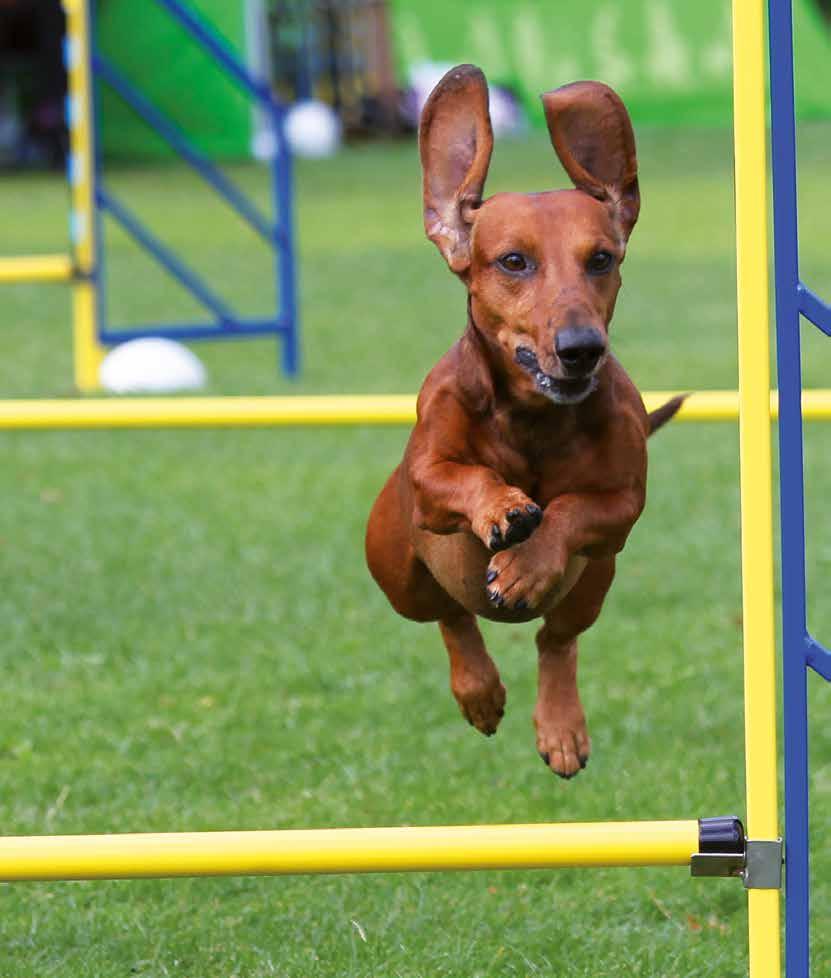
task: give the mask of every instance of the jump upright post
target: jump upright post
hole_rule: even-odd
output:
[[[96,275],[96,232],[94,174],[94,130],[93,85],[91,72],[89,14],[86,0],[64,0],[66,26],[64,56],[67,78],[66,118],[70,139],[70,153],[67,168],[70,196],[69,232],[71,250],[65,254],[31,255],[0,258],[0,283],[66,283],[71,285],[75,384],[81,390],[92,390],[98,386],[98,373],[104,351],[98,340],[98,305]]]
[[[65,58],[68,86],[66,118],[70,139],[67,173],[71,197],[70,228],[71,254],[0,258],[0,282],[71,282],[73,293],[74,384],[82,393],[99,388],[99,369],[107,347],[138,337],[157,336],[187,341],[275,335],[281,343],[281,361],[285,373],[295,375],[299,365],[293,225],[291,155],[284,135],[284,108],[272,95],[267,81],[254,78],[221,37],[181,0],[154,0],[178,24],[186,38],[200,47],[231,80],[261,107],[272,128],[271,183],[273,213],[266,213],[193,144],[188,136],[142,94],[96,46],[93,27],[94,0],[63,0],[66,17]],[[98,148],[97,84],[106,84],[192,168],[260,237],[274,253],[277,308],[272,315],[255,319],[238,314],[176,253],[140,222],[134,213],[104,185]],[[212,321],[201,323],[152,323],[141,327],[115,328],[107,320],[104,214],[110,217],[212,315]]]
[[[764,6],[760,0],[733,0],[734,145],[736,212],[738,343],[739,350],[741,547],[745,712],[745,747],[747,828],[751,837],[773,841],[779,839],[777,790],[776,697],[771,439],[769,401],[770,393],[769,342],[767,160]],[[748,890],[749,945],[749,972],[752,978],[778,978],[781,966],[779,892],[769,889]]]
[[[748,893],[750,978],[780,978],[780,897],[783,852],[778,818],[771,438],[771,399],[769,361],[767,164],[764,0],[733,0],[740,452],[747,832],[736,817],[653,822],[305,830],[294,831],[0,838],[0,880],[252,874],[361,872],[577,866],[688,866],[693,876],[741,876]],[[809,633],[806,626],[799,319],[803,314],[831,336],[831,309],[800,282],[798,267],[794,147],[793,72],[790,0],[770,0],[777,318],[779,354],[782,537],[784,609],[786,792],[788,889],[786,922],[788,978],[808,978],[808,940],[806,667],[831,679],[831,656]],[[400,421],[413,406],[400,402],[361,406],[378,420]],[[249,423],[276,423],[287,418],[275,405],[269,421],[248,405],[237,405]],[[204,407],[179,423],[204,423],[213,408]],[[715,416],[732,416],[736,406],[729,396]],[[340,404],[328,421],[354,421]],[[79,426],[97,426],[108,418],[74,418]],[[314,411],[306,404],[293,421],[309,420]],[[235,423],[218,410],[213,423]],[[49,425],[47,402],[40,420]],[[38,427],[37,411],[26,422]],[[121,422],[137,423],[135,412]]]
[[[795,117],[794,110],[794,50],[792,0],[770,0],[770,64],[777,346],[781,412],[779,420],[784,722],[785,800],[787,889],[786,894],[786,958],[788,978],[808,978],[810,971],[810,913],[808,729],[807,674],[809,669],[831,682],[831,654],[808,630],[807,617],[802,411],[801,406],[801,316],[831,337],[831,308],[801,280],[799,255]]]

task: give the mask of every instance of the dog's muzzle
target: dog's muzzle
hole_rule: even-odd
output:
[[[587,376],[558,378],[546,373],[541,369],[536,353],[527,347],[517,347],[514,360],[533,378],[537,391],[557,404],[564,405],[578,404],[587,398],[597,387],[597,381],[593,372]],[[600,359],[596,357],[592,366],[592,371]]]

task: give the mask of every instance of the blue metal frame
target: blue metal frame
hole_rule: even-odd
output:
[[[111,345],[144,336],[189,340],[238,338],[274,334],[281,339],[281,361],[284,372],[294,376],[299,368],[299,353],[295,274],[291,157],[284,133],[284,108],[273,96],[267,84],[251,76],[222,38],[179,0],[156,0],[200,47],[204,49],[233,81],[265,109],[273,131],[272,190],[275,218],[271,219],[188,139],[186,134],[127,80],[115,65],[93,46],[92,65],[94,76],[109,85],[175,152],[199,174],[274,251],[278,306],[274,319],[252,319],[239,317],[180,256],[164,245],[137,217],[102,184],[98,159],[94,174],[97,235],[99,239],[97,278],[99,285],[99,339],[102,344]],[[107,328],[105,300],[101,218],[106,212],[201,304],[215,317],[212,323],[184,324],[159,324],[121,329]]]
[[[808,978],[810,971],[810,899],[807,672],[810,667],[827,680],[831,680],[831,654],[809,633],[807,623],[801,367],[800,319],[801,315],[831,336],[831,308],[800,281],[799,268],[792,0],[769,0],[769,21],[776,312],[779,408],[781,543],[782,557],[784,740],[786,855],[786,978]]]

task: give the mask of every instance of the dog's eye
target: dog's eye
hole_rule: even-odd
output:
[[[614,260],[614,256],[610,253],[606,251],[597,251],[589,259],[586,266],[589,274],[596,275],[601,275],[611,270]]]
[[[529,262],[524,256],[518,253],[508,253],[497,260],[500,267],[506,271],[514,273],[525,271],[529,268]]]

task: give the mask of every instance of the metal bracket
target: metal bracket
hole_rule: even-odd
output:
[[[692,877],[742,877],[745,872],[745,857],[743,853],[696,853],[691,856],[690,872]]]
[[[783,842],[781,838],[774,840],[746,840],[746,861],[742,876],[745,888],[750,889],[780,889],[782,885],[783,847]]]
[[[691,856],[690,869],[692,877],[740,877],[746,889],[780,889],[782,884],[783,844],[781,839],[771,840],[752,840],[745,837],[743,825],[736,816],[699,819],[699,851]]]

